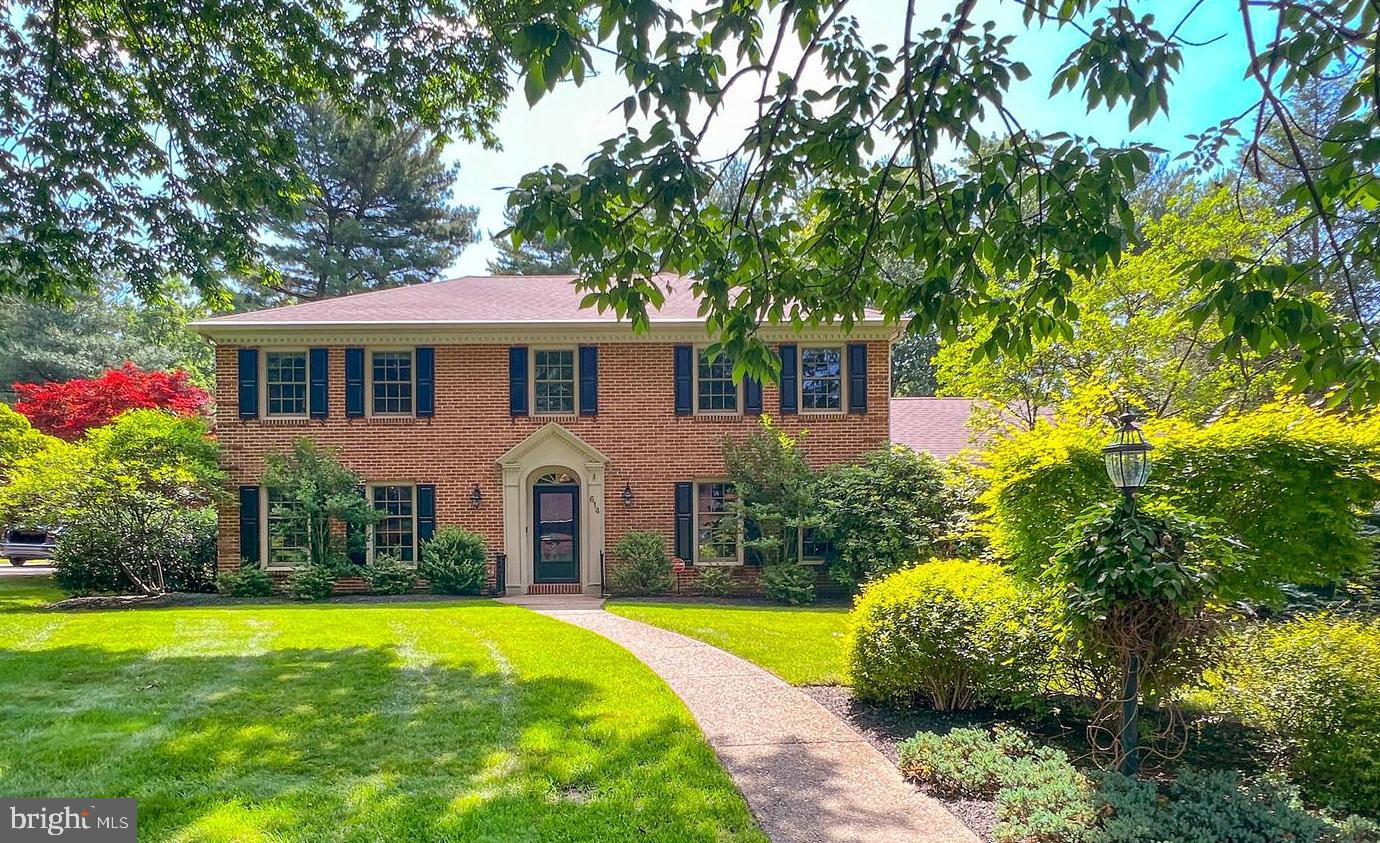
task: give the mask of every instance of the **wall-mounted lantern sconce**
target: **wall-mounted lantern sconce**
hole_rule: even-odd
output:
[[[482,502],[482,495],[481,490],[478,484],[474,484],[470,497],[473,509],[479,509]]]
[[[626,506],[631,507],[634,501],[634,494],[629,483],[625,483],[625,487],[621,494],[621,498]]]

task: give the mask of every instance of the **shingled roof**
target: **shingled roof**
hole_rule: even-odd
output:
[[[584,294],[574,287],[575,275],[545,275],[541,276],[466,276],[444,281],[406,286],[251,312],[215,317],[194,323],[194,327],[371,325],[428,324],[467,325],[516,323],[545,324],[617,323],[614,312],[579,307]],[[667,293],[661,307],[648,313],[653,323],[703,323],[699,299],[691,292],[689,279],[669,275],[656,278]],[[881,322],[881,314],[869,310],[867,322]]]
[[[904,445],[916,451],[925,452],[939,458],[946,458],[974,445],[967,424],[975,401],[969,398],[897,397],[890,400],[890,438],[893,443]]]

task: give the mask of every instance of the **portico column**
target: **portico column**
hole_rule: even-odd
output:
[[[520,466],[506,464],[503,468],[503,519],[504,551],[507,557],[506,580],[506,593],[511,594],[525,594],[527,584],[532,581],[530,560],[527,550],[529,545],[525,540],[523,496]]]
[[[605,500],[604,481],[605,467],[603,462],[585,462],[585,475],[588,487],[585,501],[587,534],[585,551],[582,555],[584,560],[584,571],[581,577],[586,593],[598,594],[602,586],[602,571],[600,563],[600,554],[604,550],[605,536],[605,525],[604,514]]]

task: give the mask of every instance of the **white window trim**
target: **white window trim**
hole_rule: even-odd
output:
[[[804,415],[820,415],[825,416],[842,415],[847,412],[849,399],[847,361],[847,344],[811,343],[798,346],[797,355],[797,413]],[[807,409],[804,405],[804,351],[818,349],[836,350],[839,354],[840,366],[840,405],[838,409]]]
[[[271,504],[270,497],[270,487],[266,485],[260,485],[260,547],[261,565],[265,571],[290,571],[295,570],[297,566],[291,565],[272,564],[271,528],[270,519]],[[308,547],[308,559],[306,564],[310,564],[310,550]]]
[[[409,487],[412,491],[412,530],[413,560],[410,562],[399,560],[404,567],[415,568],[420,554],[419,522],[417,484],[410,481],[376,481],[365,484],[367,501],[370,508],[374,509],[374,489],[384,487]],[[368,526],[366,541],[366,564],[372,564],[375,560],[375,535],[378,523]]]
[[[718,417],[737,417],[743,415],[744,397],[744,390],[742,381],[734,384],[736,410],[700,410],[700,396],[699,387],[700,383],[699,366],[701,355],[708,350],[708,346],[693,346],[692,373],[692,413],[697,416]]]
[[[537,345],[528,347],[527,358],[529,376],[528,381],[528,400],[532,418],[560,418],[569,419],[578,417],[580,408],[580,358],[578,346],[558,345]],[[573,378],[572,385],[572,412],[556,412],[538,411],[536,404],[536,355],[537,351],[567,351],[571,353]]]
[[[693,564],[699,567],[735,567],[744,565],[744,533],[740,522],[735,542],[735,556],[704,560],[700,554],[700,518],[701,514],[699,506],[700,486],[710,484],[732,484],[729,478],[699,478],[692,483],[692,532],[694,543],[692,550]]]
[[[276,348],[260,349],[258,364],[259,370],[258,374],[261,387],[259,394],[259,405],[260,417],[266,419],[287,419],[304,420],[309,418],[311,406],[311,386],[310,349],[294,347]],[[305,390],[305,403],[306,411],[300,414],[270,413],[268,400],[269,384],[267,380],[267,359],[270,354],[300,354],[304,357],[306,380],[304,384]]]
[[[385,419],[407,419],[416,418],[417,397],[417,377],[416,346],[378,346],[365,348],[365,403],[366,417]],[[375,353],[400,353],[407,352],[411,357],[412,411],[405,413],[383,413],[375,411],[374,385],[373,374],[373,357]],[[383,485],[402,485],[400,484],[379,484]]]

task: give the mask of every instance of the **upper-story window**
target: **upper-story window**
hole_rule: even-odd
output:
[[[573,415],[576,410],[576,372],[575,353],[573,349],[534,349],[533,354],[533,409],[536,414]]]
[[[800,350],[800,406],[803,411],[843,411],[843,381],[842,370],[843,350],[839,347],[811,347]]]
[[[414,411],[414,378],[413,351],[373,351],[371,360],[372,410],[373,415],[411,415]]]
[[[733,369],[732,360],[725,355],[711,356],[707,349],[698,349],[697,354],[696,387],[696,411],[703,413],[734,413],[738,412],[739,390],[732,377]]]
[[[416,560],[416,516],[414,487],[410,485],[377,485],[372,487],[372,500],[374,508],[382,515],[374,527],[373,556],[387,555],[407,564]]]
[[[303,350],[282,352],[268,352],[264,354],[265,416],[306,416],[308,382],[307,353]]]

